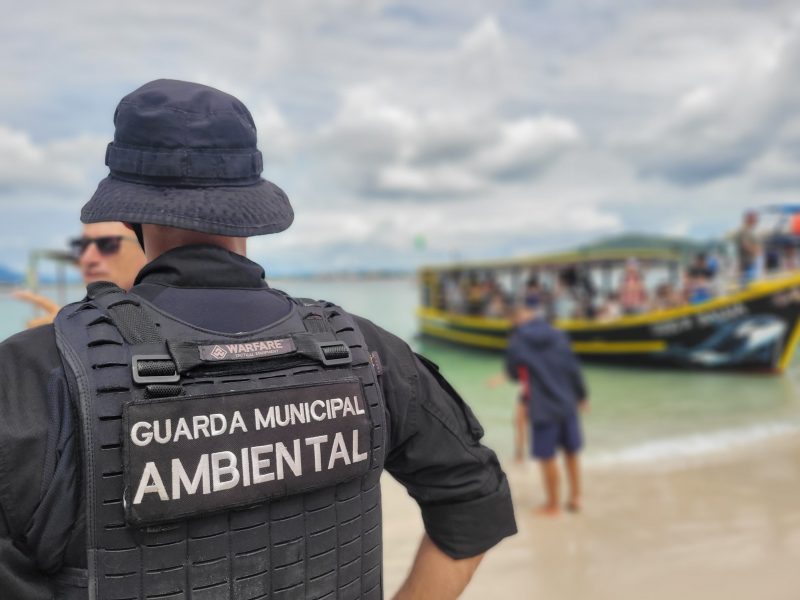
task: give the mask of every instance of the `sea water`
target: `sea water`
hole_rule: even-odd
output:
[[[586,365],[584,369],[590,395],[591,410],[584,418],[587,462],[597,464],[642,463],[707,455],[764,439],[800,432],[800,361],[796,358],[783,375],[714,373],[680,370],[655,370]],[[418,297],[415,279],[387,280],[302,280],[270,281],[271,285],[297,296],[329,300],[367,318],[408,341],[412,348],[436,362],[480,419],[486,432],[484,441],[506,459],[512,455],[512,416],[518,392],[511,382],[491,389],[487,384],[488,380],[503,370],[502,354],[468,350],[418,337],[415,313]],[[26,320],[34,316],[33,308],[11,298],[7,292],[0,292],[0,340],[22,329]],[[66,298],[74,301],[82,296],[82,290],[75,286],[67,291]],[[43,292],[55,299],[58,294],[45,288]]]

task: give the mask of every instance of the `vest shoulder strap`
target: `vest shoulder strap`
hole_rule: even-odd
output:
[[[163,341],[156,326],[142,307],[136,296],[126,292],[111,282],[94,282],[87,287],[87,299],[99,308],[104,309],[109,313],[124,339],[130,344],[155,343]]]

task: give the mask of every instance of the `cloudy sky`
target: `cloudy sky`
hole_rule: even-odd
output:
[[[426,261],[511,255],[557,249],[628,230],[708,238],[734,228],[745,206],[800,200],[800,10],[796,2],[763,0],[493,1],[454,0],[391,2],[381,0],[206,2],[29,2],[0,1],[4,18],[0,26],[0,209],[0,262],[21,270],[31,247],[58,247],[79,230],[78,212],[105,173],[104,150],[113,133],[112,115],[119,98],[148,80],[164,77],[198,81],[235,94],[249,106],[257,122],[266,177],[283,186],[294,204],[297,219],[288,232],[253,239],[250,254],[275,273],[367,267],[412,267]]]

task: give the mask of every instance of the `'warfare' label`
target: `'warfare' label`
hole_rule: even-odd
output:
[[[336,484],[362,475],[370,466],[371,425],[361,383],[356,378],[336,382],[250,392],[177,398],[130,403],[124,408],[126,519],[138,525],[162,522],[213,511],[223,510]]]
[[[203,345],[199,346],[198,349],[201,360],[211,362],[248,360],[293,353],[296,349],[294,341],[290,338],[283,338],[257,341]]]

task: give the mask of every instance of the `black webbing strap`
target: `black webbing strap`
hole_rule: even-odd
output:
[[[157,343],[163,340],[157,328],[136,299],[114,284],[109,282],[98,282],[87,285],[87,298],[100,308],[106,309],[120,333],[128,344]]]
[[[108,310],[112,314],[112,318],[127,342],[134,344],[151,343],[163,341],[155,325],[136,301],[128,298],[108,306]]]
[[[107,314],[126,342],[131,345],[150,344],[161,344],[165,342],[154,323],[136,298],[110,282],[97,282],[87,285],[87,297],[95,305],[106,310]],[[167,355],[134,355],[132,363],[133,382],[145,386],[146,397],[150,398],[180,395],[183,391],[179,381],[179,374],[175,362]]]
[[[141,361],[138,367],[138,374],[142,377],[162,377],[174,375],[176,374],[176,368],[175,364],[172,360],[168,360],[152,359],[154,360]]]
[[[291,298],[300,308],[303,318],[304,326],[309,333],[320,333],[333,332],[321,308],[326,304],[324,301],[319,301],[308,298]]]
[[[344,342],[333,339],[321,340],[319,336],[309,333],[307,334],[296,334],[292,336],[297,348],[297,353],[301,355],[315,360],[327,366],[334,366],[352,363],[352,359],[349,347]]]
[[[137,354],[132,357],[132,372],[134,382],[145,387],[147,398],[170,397],[184,394],[180,381],[180,376],[175,361],[167,354]]]
[[[183,395],[183,389],[181,385],[177,384],[152,384],[146,386],[146,392],[145,397],[149,399],[154,398],[158,398],[171,397]]]
[[[349,347],[343,342],[335,339],[334,335],[327,333],[297,333],[290,336],[295,346],[295,351],[290,354],[283,354],[271,356],[263,356],[251,359],[232,360],[221,362],[209,362],[201,358],[199,347],[230,343],[226,341],[184,341],[168,340],[167,345],[174,362],[169,361],[169,368],[177,367],[177,372],[183,374],[198,368],[203,371],[209,370],[225,374],[241,372],[244,364],[253,365],[245,371],[258,372],[258,363],[265,363],[295,363],[299,360],[309,359],[327,366],[350,364],[352,359]],[[241,339],[236,342],[244,344],[250,341],[264,341]],[[164,375],[172,375],[174,371],[164,372]],[[154,370],[153,375],[157,375]]]

